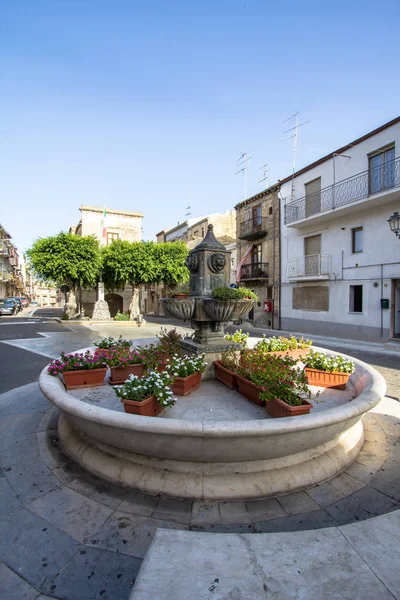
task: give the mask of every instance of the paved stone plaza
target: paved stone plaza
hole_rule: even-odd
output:
[[[182,532],[244,534],[266,533],[285,534],[280,540],[290,545],[292,532],[310,532],[311,538],[304,537],[301,548],[307,555],[318,536],[337,553],[340,537],[335,533],[337,527],[356,523],[374,524],[371,518],[400,510],[400,404],[388,397],[365,417],[366,443],[357,460],[344,472],[330,481],[306,490],[274,498],[243,502],[197,502],[152,496],[111,485],[85,472],[66,456],[59,445],[56,426],[59,412],[41,396],[37,383],[33,382],[0,395],[1,471],[0,488],[0,598],[37,600],[47,598],[71,600],[128,599],[143,559],[158,529]],[[384,548],[392,563],[392,583],[380,573],[381,587],[369,575],[364,581],[383,598],[399,598],[398,534],[394,527],[393,536],[386,535],[388,547]],[[351,561],[342,565],[351,579],[357,568],[365,564],[367,560],[355,543]],[[222,579],[209,598],[225,599],[226,583]],[[50,345],[41,347],[50,355],[57,355],[59,348],[55,342],[56,333]],[[289,587],[278,591],[282,598],[294,598]],[[275,537],[271,537],[265,548],[273,548]],[[381,537],[375,552],[383,552]],[[63,335],[63,344],[68,345],[68,335]],[[370,597],[364,596],[326,596],[322,597]],[[268,586],[272,599],[274,587]],[[20,339],[20,344],[28,344],[27,340]],[[320,598],[306,593],[307,598]],[[332,533],[324,533],[326,527]]]

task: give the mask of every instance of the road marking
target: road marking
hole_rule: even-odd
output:
[[[18,321],[8,322],[5,323],[0,321],[0,325],[23,325],[31,325],[39,323],[41,323],[41,321],[39,320],[33,320],[31,321],[22,322]]]

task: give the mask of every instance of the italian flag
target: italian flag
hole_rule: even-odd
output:
[[[102,227],[102,235],[103,239],[106,239],[107,234],[106,221],[106,208],[105,205],[103,210]]]

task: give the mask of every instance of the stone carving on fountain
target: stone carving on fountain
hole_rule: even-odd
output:
[[[202,242],[191,251],[186,260],[186,265],[190,272],[190,293],[188,298],[184,299],[165,298],[161,300],[163,306],[168,313],[185,321],[190,320],[194,335],[192,340],[186,339],[179,343],[182,350],[189,354],[206,353],[206,359],[210,367],[202,377],[209,378],[214,377],[212,362],[221,356],[221,352],[233,347],[239,349],[237,345],[224,339],[224,325],[228,322],[242,317],[250,311],[254,302],[250,300],[216,300],[211,297],[212,290],[218,287],[230,287],[230,252],[226,250],[225,246],[216,239],[213,230],[213,225],[209,225],[206,235]]]

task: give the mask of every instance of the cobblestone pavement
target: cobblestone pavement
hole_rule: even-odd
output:
[[[57,427],[58,412],[42,396],[35,382],[0,395],[1,470],[0,494],[0,597],[9,600],[53,598],[67,600],[123,600],[128,598],[142,560],[157,528],[164,528],[214,532],[270,532],[308,530],[345,524],[379,515],[400,508],[400,445],[398,438],[400,423],[400,405],[388,398],[365,417],[366,443],[357,460],[347,470],[330,481],[306,490],[278,497],[244,502],[197,502],[153,496],[111,485],[85,472],[64,454],[58,442]]]

